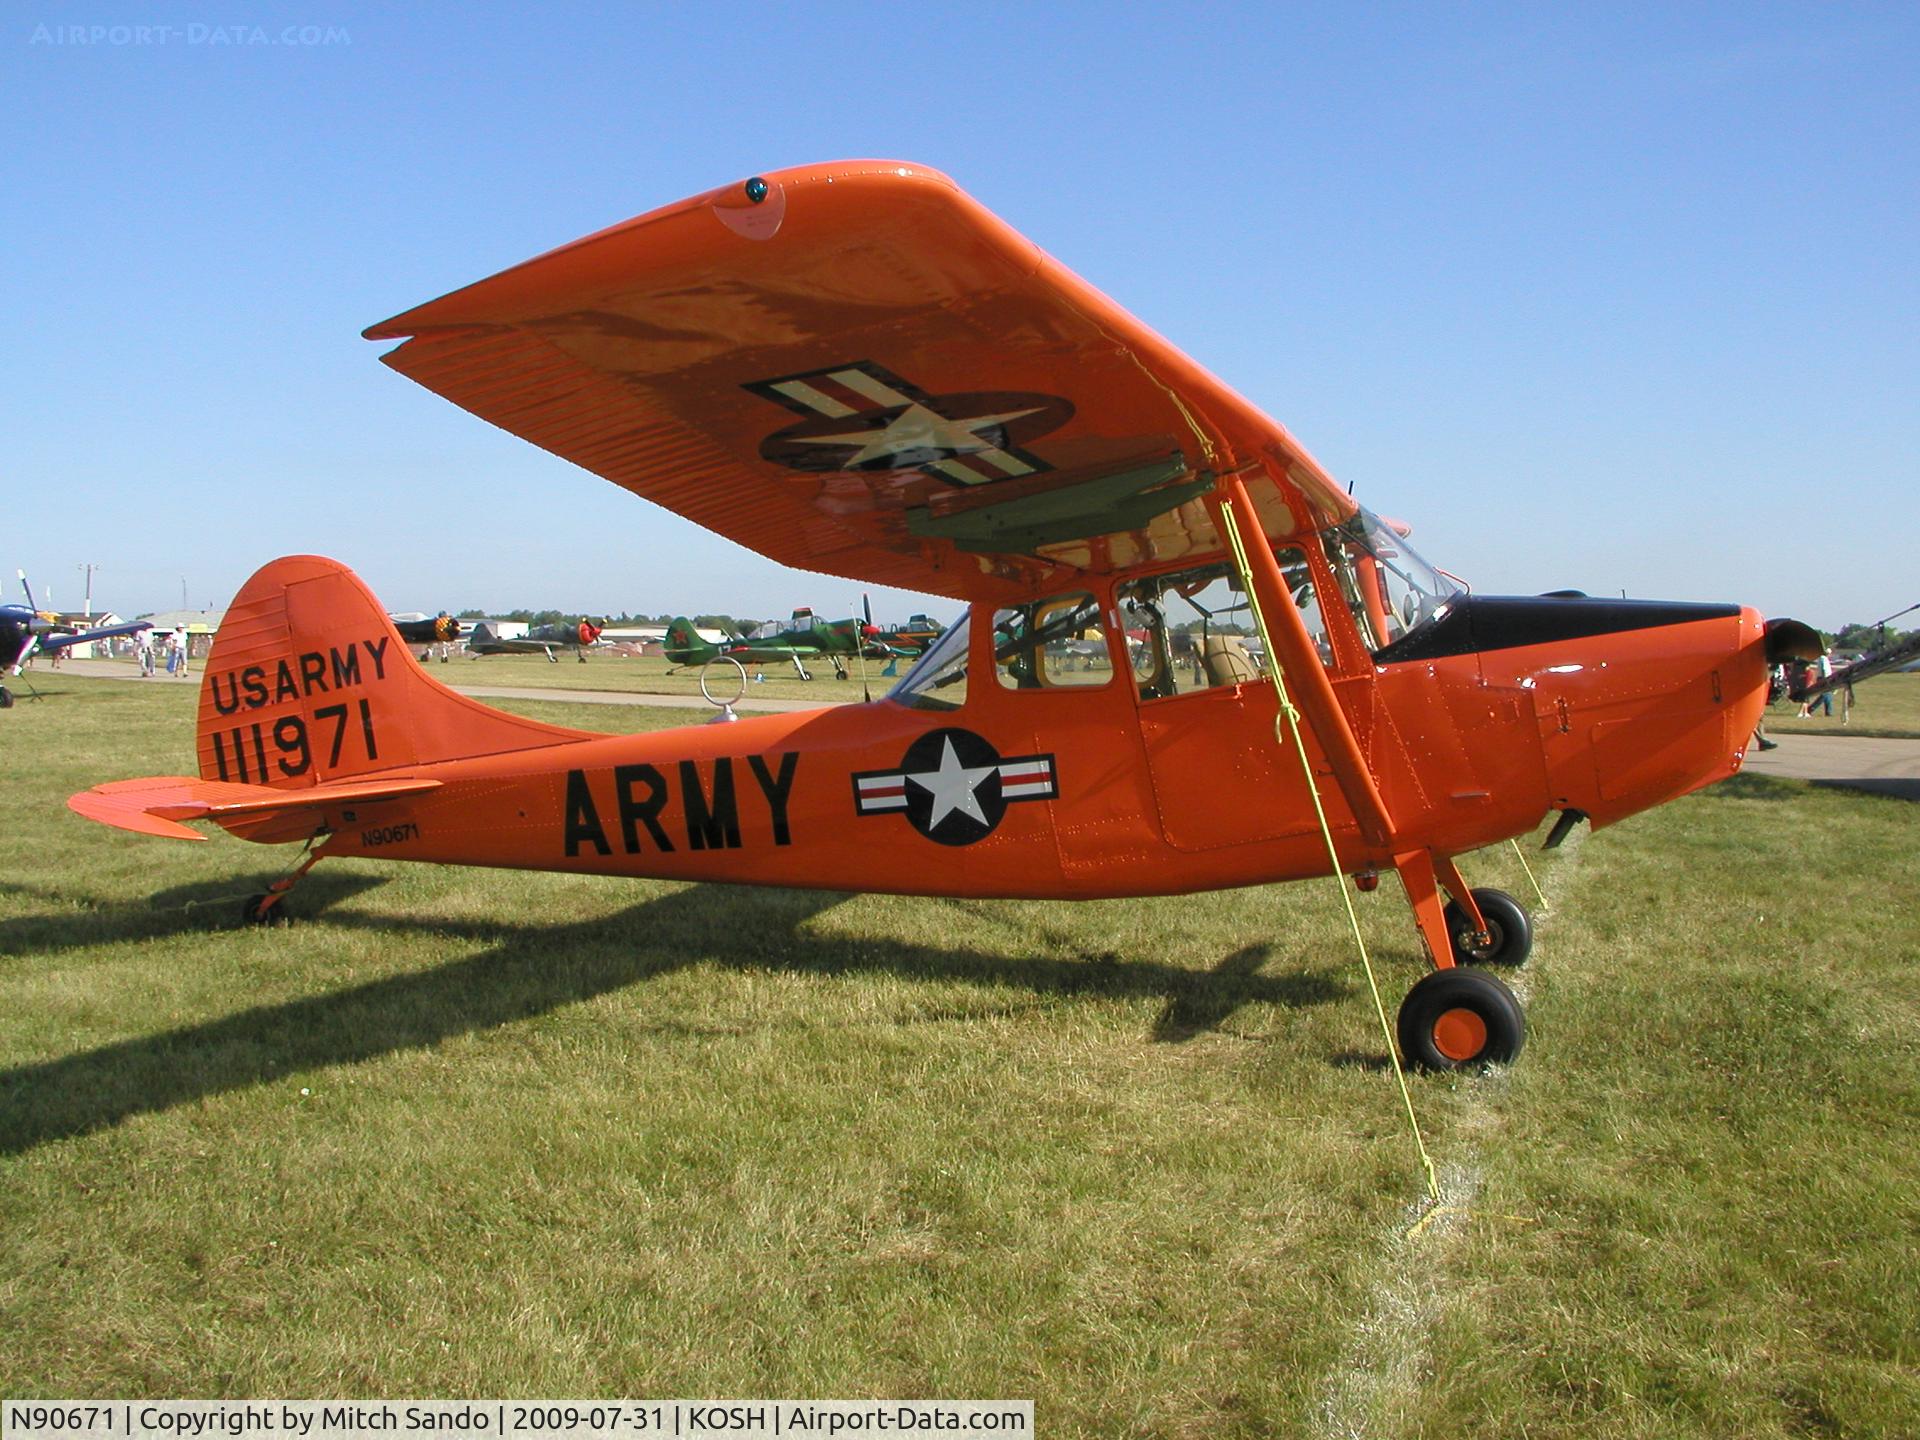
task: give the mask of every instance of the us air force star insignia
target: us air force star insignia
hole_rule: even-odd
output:
[[[793,469],[812,472],[917,470],[950,484],[973,485],[1042,472],[1051,467],[1022,446],[1066,424],[1075,410],[1065,398],[1036,393],[980,392],[933,396],[868,360],[747,384],[743,388],[807,419],[767,437],[759,447],[763,458]]]
[[[1036,755],[1003,759],[989,742],[971,732],[948,727],[923,735],[909,747],[898,770],[859,773],[852,776],[857,814],[870,815],[901,811],[918,832],[942,845],[967,845],[990,835],[1002,820],[1010,802],[1056,798],[1058,789],[1053,755]]]

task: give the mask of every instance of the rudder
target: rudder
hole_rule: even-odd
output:
[[[668,625],[663,642],[662,653],[672,663],[678,666],[691,666],[703,663],[719,654],[719,648],[700,638],[691,621],[684,617],[675,617]]]

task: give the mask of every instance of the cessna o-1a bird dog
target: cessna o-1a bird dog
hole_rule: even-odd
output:
[[[196,777],[106,783],[69,801],[81,815],[143,833],[201,839],[179,821],[205,818],[250,841],[310,843],[302,864],[246,910],[265,920],[317,860],[344,855],[681,879],[992,897],[1090,897],[1184,892],[1330,874],[1397,872],[1434,966],[1401,1005],[1399,1041],[1410,1062],[1446,1069],[1513,1057],[1525,1038],[1521,1008],[1501,981],[1456,959],[1523,959],[1530,924],[1510,897],[1466,885],[1456,857],[1532,830],[1557,811],[1556,840],[1582,817],[1602,826],[1735,773],[1766,700],[1769,662],[1818,643],[1806,627],[1735,605],[1467,595],[1344,492],[1282,427],[934,172],[909,164],[851,161],[760,175],[618,225],[372,327],[389,365],[475,414],[782,563],[965,600],[972,607],[879,702],[621,737],[576,732],[486,709],[409,664],[375,597],[341,564],[306,555],[268,563],[232,601],[202,682]],[[1168,633],[1227,608],[1261,622],[1267,661],[1207,625],[1177,660]],[[1278,729],[1289,695],[1305,725]]]

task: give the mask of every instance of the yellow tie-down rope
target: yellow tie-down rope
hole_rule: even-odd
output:
[[[1299,733],[1299,713],[1291,701],[1269,627],[1253,585],[1247,555],[1231,502],[1219,505],[1227,539],[1265,651],[1281,711],[1276,720],[1276,739],[1284,745],[1287,737],[1280,732],[1282,724],[1292,737],[1329,857],[1332,873],[1338,884],[1396,1078],[1418,1156],[1424,1169],[1432,1208],[1413,1228],[1416,1234],[1439,1209],[1440,1194],[1435,1165],[1425,1145],[1373,967],[1308,756]]]
[[[1509,842],[1539,902],[1539,913],[1544,915],[1550,911],[1550,905],[1517,839]]]

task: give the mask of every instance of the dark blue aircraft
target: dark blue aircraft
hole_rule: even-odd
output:
[[[0,668],[18,677],[25,663],[36,654],[56,651],[77,644],[150,629],[150,622],[142,621],[88,630],[82,630],[60,621],[54,613],[37,609],[24,573],[20,571],[20,579],[27,596],[27,605],[0,604]],[[0,683],[0,708],[11,707],[15,696]]]

